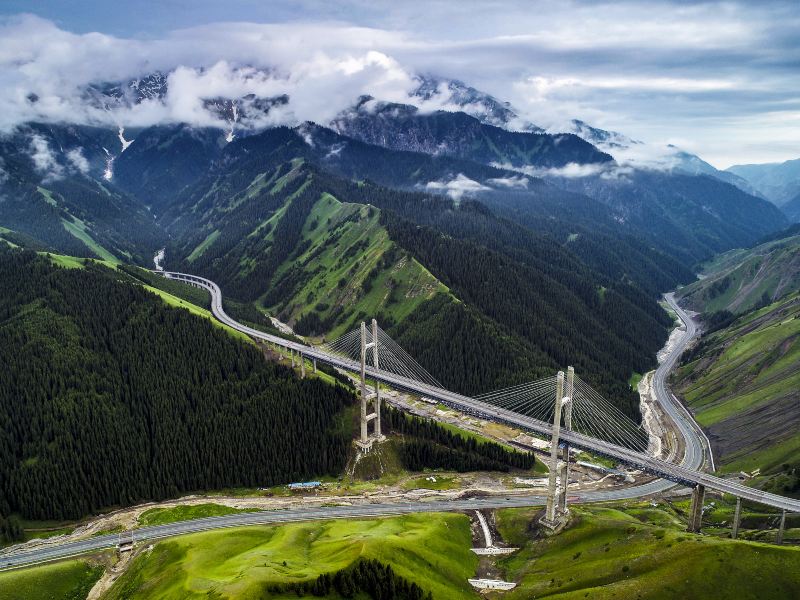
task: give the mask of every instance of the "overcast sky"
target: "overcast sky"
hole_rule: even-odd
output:
[[[61,120],[98,119],[76,107],[78,87],[94,80],[120,79],[183,64],[168,107],[150,107],[118,118],[132,125],[179,118],[202,123],[196,100],[201,93],[288,92],[293,97],[292,118],[325,121],[363,92],[398,101],[413,87],[413,74],[425,73],[460,79],[511,103],[532,123],[557,128],[572,117],[652,143],[673,143],[698,154],[721,169],[736,163],[780,161],[800,157],[800,2],[594,2],[466,1],[378,2],[374,0],[273,2],[266,0],[51,1],[5,0],[0,5],[0,129],[37,116]],[[275,77],[244,80],[234,69],[241,64],[272,68]],[[25,99],[31,91],[43,99],[34,110]]]

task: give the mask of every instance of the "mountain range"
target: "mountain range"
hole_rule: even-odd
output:
[[[730,167],[727,171],[744,179],[766,198],[786,210],[790,211],[789,216],[795,220],[800,216],[798,209],[800,204],[800,159],[786,161],[782,163],[776,163],[737,165]]]
[[[531,379],[560,365],[572,364],[634,417],[638,402],[626,383],[631,373],[648,369],[670,322],[657,303],[659,293],[693,279],[693,264],[721,251],[751,243],[787,225],[787,219],[775,205],[730,183],[734,179],[683,153],[687,169],[641,166],[614,157],[637,142],[574,120],[571,132],[551,133],[521,119],[511,106],[459,82],[422,77],[407,105],[363,96],[330,123],[264,127],[264,119],[291,106],[290,97],[207,98],[202,105],[216,123],[205,128],[177,122],[141,128],[29,123],[0,139],[0,236],[9,242],[42,250],[148,265],[155,251],[166,246],[166,267],[207,275],[221,284],[227,296],[278,316],[305,335],[330,338],[353,327],[364,317],[377,315],[393,335],[445,384],[470,394]],[[99,83],[85,89],[86,102],[103,109],[161,102],[168,95],[169,75],[158,73],[126,83]],[[424,108],[440,98],[447,92],[446,110]]]

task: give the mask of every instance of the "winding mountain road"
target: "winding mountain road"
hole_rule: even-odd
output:
[[[401,501],[389,503],[366,503],[336,506],[318,506],[244,513],[184,521],[166,525],[143,527],[132,531],[132,539],[136,544],[178,535],[223,528],[316,520],[366,518],[424,512],[439,512],[510,508],[543,505],[547,499],[538,493],[504,497],[482,497],[437,501]],[[575,432],[562,432],[562,436],[576,446],[602,452],[653,473],[666,473],[671,479],[686,483],[701,482],[713,489],[720,489],[738,495],[754,496],[755,501],[766,500],[770,504],[800,511],[800,502],[750,489],[735,483],[731,484],[709,475],[698,475],[695,470],[702,466],[705,454],[703,439],[690,415],[669,393],[666,386],[666,378],[686,346],[696,334],[696,329],[690,317],[678,307],[669,294],[667,300],[685,325],[686,329],[659,368],[654,379],[659,401],[675,422],[684,438],[686,450],[681,465],[671,465],[657,459],[647,459],[631,451],[614,446],[598,446],[597,441]],[[119,534],[107,534],[86,539],[61,543],[43,544],[34,548],[16,547],[0,553],[0,570],[19,567],[107,549],[115,547],[119,540]],[[549,434],[549,425],[529,418],[505,412],[448,391],[404,380],[397,381],[383,372],[370,374],[401,388],[423,393],[464,410],[545,434]],[[339,367],[352,369],[356,363],[334,357],[308,346],[264,333],[240,324],[225,314],[222,305],[222,295],[218,286],[209,280],[185,274],[165,273],[167,277],[184,281],[204,288],[212,293],[212,313],[222,322],[249,335],[298,351],[310,358],[318,358]],[[599,502],[642,497],[665,491],[676,485],[674,481],[658,479],[643,485],[609,490],[570,493],[570,502]],[[492,415],[485,415],[486,410],[492,410]]]

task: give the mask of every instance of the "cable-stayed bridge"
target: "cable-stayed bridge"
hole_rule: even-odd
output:
[[[223,309],[221,289],[212,280],[188,274],[165,271],[164,276],[206,289],[212,294],[212,313],[221,322],[253,337],[279,346],[308,359],[355,373],[363,372],[366,378],[378,382],[436,400],[461,412],[552,438],[574,447],[611,458],[637,469],[694,489],[694,508],[699,514],[705,489],[731,494],[736,497],[791,512],[800,512],[800,501],[748,487],[736,481],[724,479],[699,471],[696,467],[668,462],[649,455],[641,444],[627,447],[623,443],[635,434],[625,423],[590,423],[591,418],[609,407],[604,400],[579,378],[575,384],[575,408],[577,430],[569,428],[554,432],[554,422],[545,420],[550,415],[543,399],[551,392],[549,379],[534,383],[474,398],[445,389],[420,367],[408,361],[407,354],[379,329],[374,337],[379,343],[367,348],[374,340],[371,334],[351,334],[322,347],[315,347],[289,340],[242,325],[227,315]],[[385,365],[377,369],[366,360],[357,361],[354,351],[356,340],[360,343],[358,354],[365,354],[377,347],[379,363],[384,356]],[[606,438],[613,432],[617,437],[612,440],[595,437],[604,433]],[[554,412],[560,404],[551,396]],[[362,389],[362,404],[367,398]],[[422,369],[423,373],[414,373],[415,368]]]
[[[663,406],[675,421],[688,445],[680,465],[651,457],[645,449],[644,432],[569,370],[563,374],[472,398],[446,390],[375,324],[373,328],[363,327],[321,347],[313,347],[256,330],[236,322],[223,311],[220,287],[208,279],[180,273],[162,273],[167,277],[201,287],[211,293],[213,314],[223,323],[252,337],[289,350],[293,358],[302,357],[301,370],[305,369],[305,360],[319,361],[358,374],[363,366],[362,391],[362,414],[366,420],[366,400],[380,401],[380,387],[372,394],[365,388],[377,381],[433,399],[464,412],[548,437],[562,443],[550,444],[550,483],[547,496],[529,493],[504,496],[475,497],[429,502],[406,501],[355,503],[351,505],[317,506],[243,513],[183,521],[164,525],[142,527],[126,533],[125,543],[141,543],[192,532],[231,527],[324,519],[368,518],[412,513],[512,508],[548,504],[543,522],[566,512],[566,485],[556,486],[556,479],[568,482],[569,446],[610,457],[663,478],[631,487],[577,491],[570,494],[576,501],[591,502],[621,500],[664,492],[676,483],[692,486],[693,503],[689,521],[691,531],[699,528],[705,487],[732,494],[738,499],[732,526],[732,538],[737,536],[742,498],[783,510],[776,539],[781,542],[787,512],[800,512],[800,501],[763,492],[701,472],[703,450],[685,420],[677,420],[683,407]],[[0,570],[45,562],[119,546],[124,541],[119,534],[107,534],[62,542],[55,540],[35,547],[18,546],[0,550]],[[653,386],[664,385],[664,379],[677,355],[672,355],[657,371]],[[374,430],[371,436],[362,431],[368,442],[376,438]],[[690,321],[686,321],[688,331],[694,328]]]

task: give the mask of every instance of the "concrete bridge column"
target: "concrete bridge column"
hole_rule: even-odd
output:
[[[360,365],[361,369],[361,382],[360,431],[360,441],[365,445],[368,439],[367,404],[366,375],[366,326],[363,321],[361,324],[361,361]]]
[[[555,408],[551,441],[550,467],[546,511],[545,515],[541,522],[546,526],[553,528],[557,527],[557,511],[558,507],[557,502],[556,491],[558,472],[558,448],[560,431],[561,411],[563,398],[564,382],[564,372],[558,371],[555,399]]]
[[[300,353],[301,376],[301,378],[305,378],[305,359],[303,353]]]
[[[295,366],[295,357],[294,350],[292,349],[290,349],[291,361],[292,368],[296,367]]]
[[[733,519],[732,528],[731,538],[736,539],[738,535],[741,517],[741,498],[737,498],[736,505]]]
[[[317,362],[315,357],[313,360],[313,373],[316,374],[317,372]]]
[[[781,517],[780,524],[776,538],[776,543],[780,546],[783,542],[785,528],[786,514],[786,510],[783,510]]]
[[[702,523],[702,511],[705,493],[705,487],[699,483],[692,491],[692,503],[690,509],[687,531],[696,533],[700,531]]]
[[[560,513],[564,513],[568,512],[567,499],[569,476],[569,459],[570,447],[568,442],[563,443],[562,462],[560,476],[561,485],[558,504]],[[571,431],[572,423],[571,424],[574,390],[574,369],[571,365],[567,371],[566,390],[566,394],[564,398],[564,428]]]
[[[374,409],[375,413],[374,426],[374,435],[378,438],[382,438],[381,427],[381,407],[380,384],[376,377],[374,388],[375,392]],[[372,337],[373,343],[372,347],[373,355],[373,365],[377,373],[379,367],[378,339],[377,328],[377,323],[376,319],[372,319]]]

